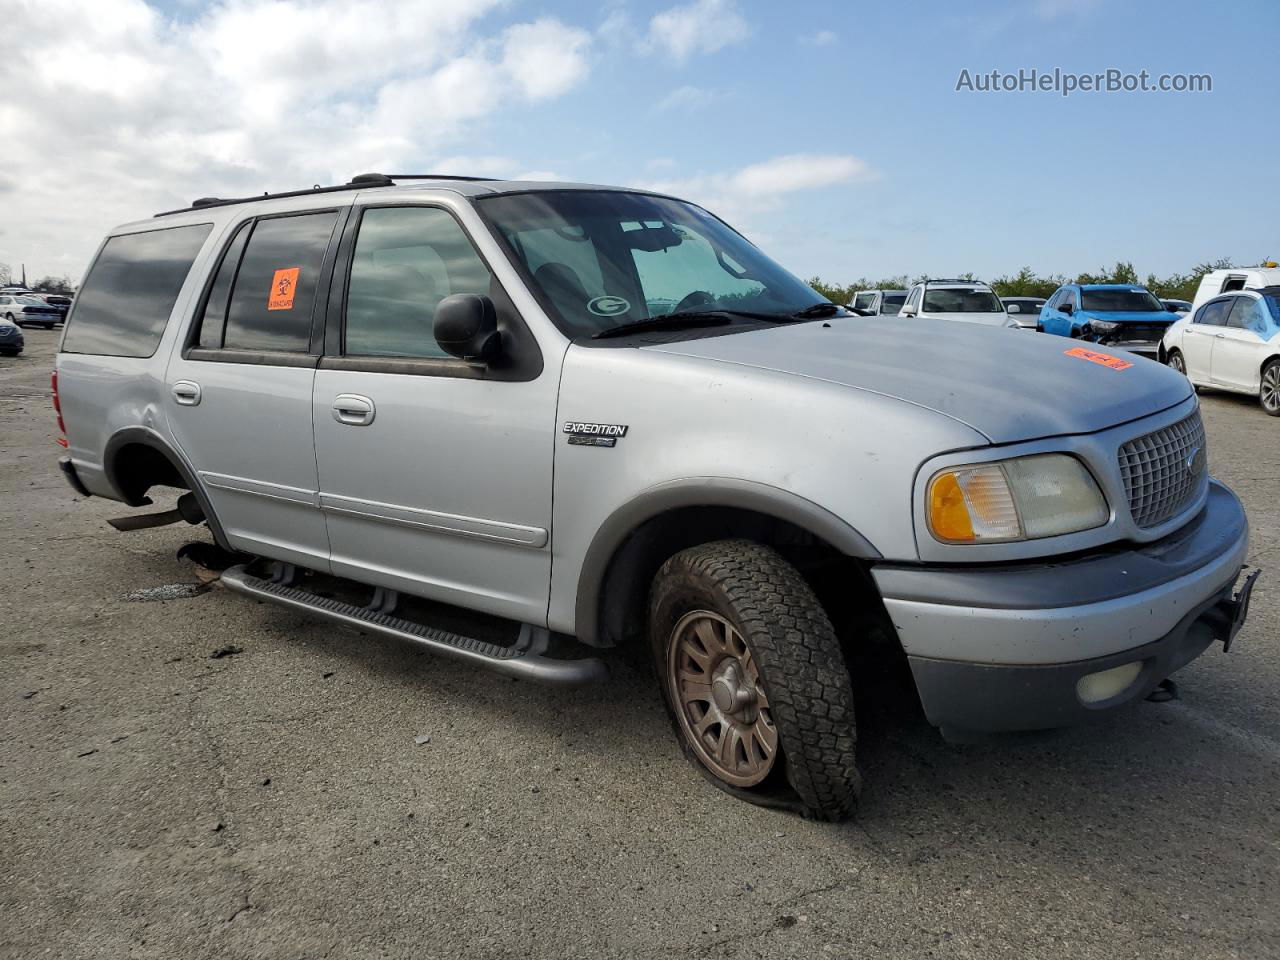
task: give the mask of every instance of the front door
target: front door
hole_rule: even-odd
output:
[[[173,358],[167,369],[168,417],[173,435],[192,465],[233,548],[326,571],[329,551],[324,517],[320,510],[312,424],[312,390],[321,344],[323,300],[317,293],[328,289],[326,254],[344,211],[330,209],[259,218],[237,226],[197,313],[186,345]]]
[[[331,300],[328,350],[315,375],[314,421],[321,504],[327,519],[335,574],[530,623],[545,624],[551,563],[552,472],[559,356],[544,358],[453,212],[438,206],[367,206],[348,229]],[[433,338],[433,315],[442,298],[460,293],[489,295],[497,305],[504,356],[488,366],[472,366],[450,357]]]
[[[1215,340],[1211,363],[1211,375],[1214,383],[1234,390],[1256,393],[1259,385],[1263,338],[1257,331],[1267,329],[1266,322],[1260,313],[1261,303],[1251,297],[1242,295],[1234,298],[1225,326],[1220,330],[1221,338]]]
[[[1188,378],[1197,383],[1209,383],[1211,378],[1211,359],[1216,339],[1223,331],[1231,299],[1210,301],[1196,312],[1183,333],[1182,348]]]

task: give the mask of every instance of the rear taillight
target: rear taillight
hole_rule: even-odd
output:
[[[66,436],[66,432],[61,409],[58,388],[58,375],[56,369],[51,375],[51,386],[53,406],[56,414],[57,425],[61,434],[55,441],[64,448],[70,446]]]

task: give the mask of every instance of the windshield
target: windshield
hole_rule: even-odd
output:
[[[860,310],[869,308],[874,298],[875,293],[860,293],[855,296],[852,307]]]
[[[45,305],[44,301],[32,296],[19,296],[15,298],[18,303],[30,305],[38,305],[43,306]]]
[[[1082,310],[1098,312],[1169,312],[1149,291],[1138,288],[1112,289],[1086,289],[1082,289]]]
[[[930,288],[924,293],[922,312],[931,313],[1000,313],[1005,309],[993,292],[986,290],[955,288]]]
[[[476,205],[527,271],[541,299],[569,336],[591,336],[618,326],[676,312],[735,310],[788,318],[804,308],[828,301],[775,263],[735,231],[700,208],[683,202],[653,196],[610,191],[564,190],[477,198]]]
[[[906,298],[906,294],[886,294],[883,298],[881,305],[881,314],[897,314],[905,302]]]

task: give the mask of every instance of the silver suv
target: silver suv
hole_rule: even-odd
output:
[[[168,518],[206,523],[219,547],[242,557],[222,577],[228,588],[529,679],[574,684],[602,675],[594,648],[637,645],[649,652],[684,752],[713,782],[738,796],[832,820],[852,813],[858,789],[851,662],[904,655],[928,719],[950,737],[1067,725],[1141,698],[1217,639],[1229,645],[1245,616],[1250,578],[1237,594],[1248,524],[1236,496],[1209,477],[1196,394],[1177,372],[1100,348],[922,319],[927,335],[904,339],[896,317],[853,321],[703,208],[653,193],[592,186],[363,175],[348,185],[238,200],[211,200],[112,230],[91,267],[70,315],[55,373],[55,398],[69,454],[60,464],[76,490],[142,507],[154,486],[186,489]]]

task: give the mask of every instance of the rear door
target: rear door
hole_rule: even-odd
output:
[[[1211,383],[1211,359],[1216,339],[1222,332],[1233,297],[1212,300],[1198,310],[1187,325],[1182,340],[1182,348],[1187,369],[1187,378],[1200,383]]]
[[[1262,332],[1267,331],[1267,324],[1260,311],[1261,302],[1249,296],[1236,296],[1227,315],[1226,322],[1215,339],[1211,359],[1211,376],[1214,383],[1236,390],[1254,392],[1259,389],[1260,369],[1264,351]]]
[[[175,354],[167,369],[168,417],[172,434],[192,464],[233,547],[327,571],[330,550],[324,517],[320,510],[312,422],[312,387],[323,343],[323,317],[337,236],[346,216],[345,206],[252,216],[235,226],[199,303],[182,349]]]
[[[327,516],[335,574],[520,621],[545,625],[551,569],[552,459],[555,447],[556,399],[561,354],[544,357],[462,222],[467,206],[432,205],[371,205],[358,210],[344,237],[331,302],[327,352],[314,381],[314,419],[321,502]],[[485,294],[495,302],[503,345],[501,362],[471,366],[446,354],[433,335],[434,314],[442,298],[457,294]],[[474,235],[488,242],[494,263],[500,255],[477,222]]]

